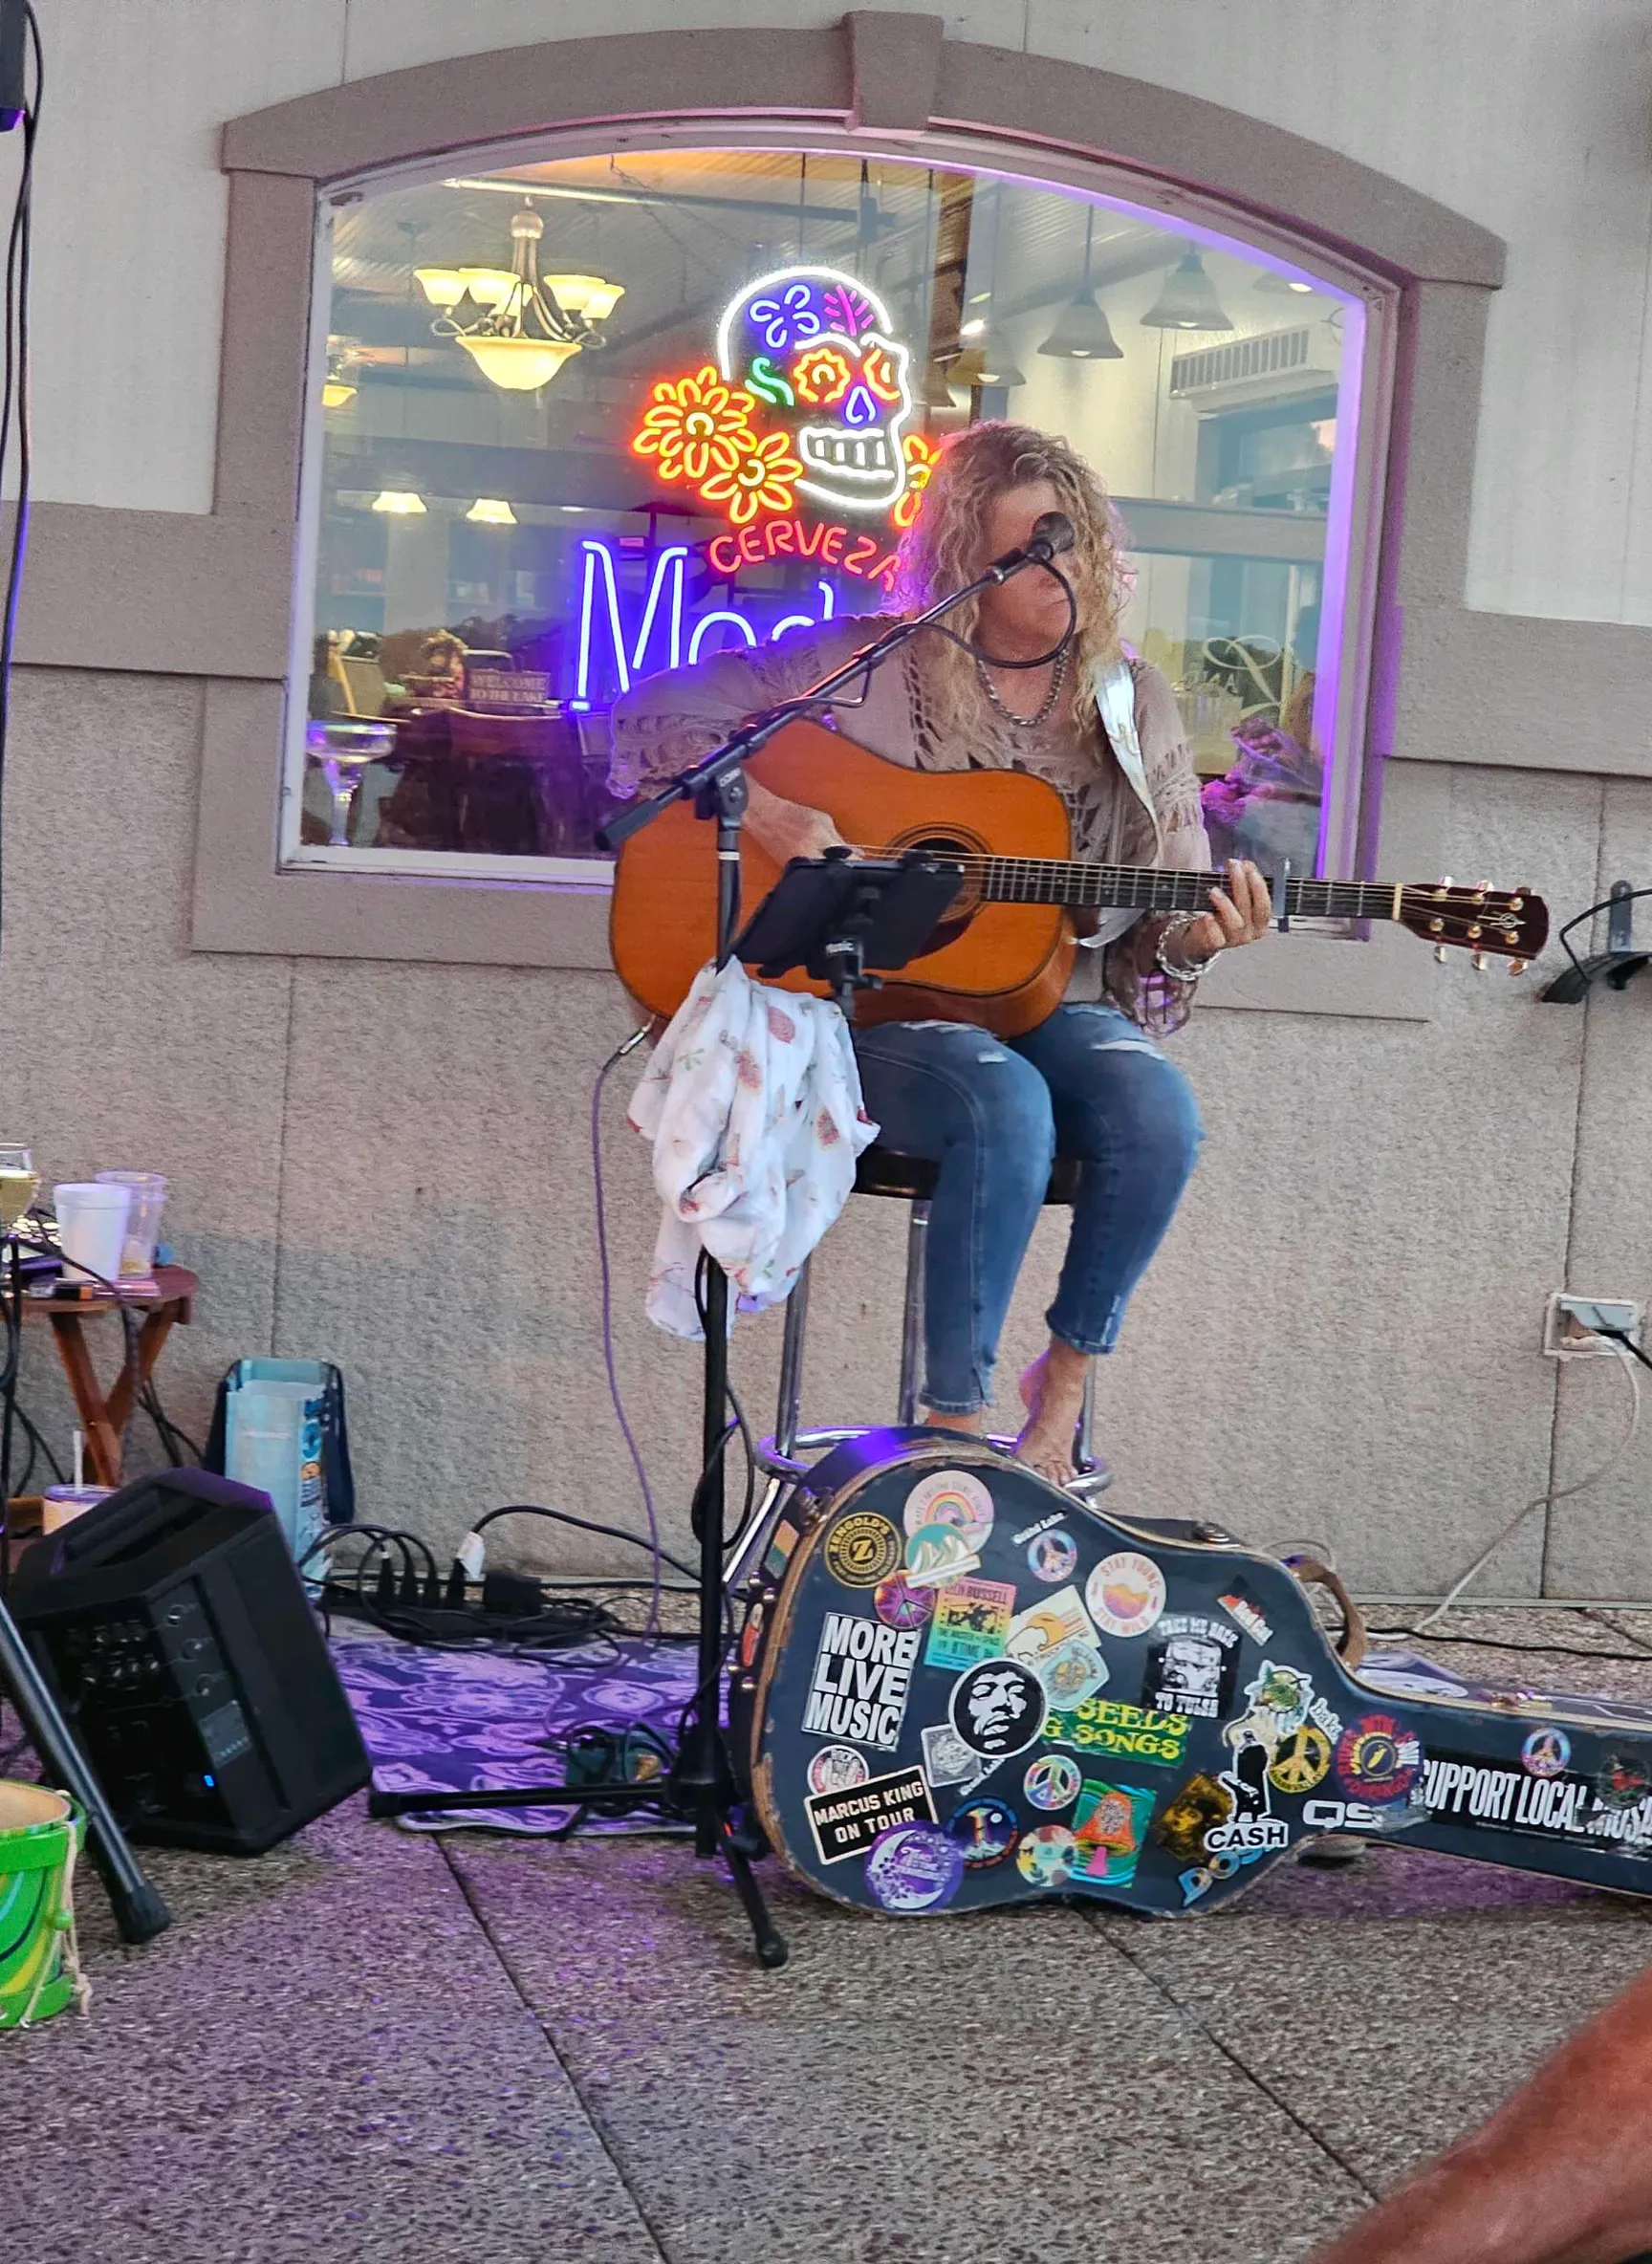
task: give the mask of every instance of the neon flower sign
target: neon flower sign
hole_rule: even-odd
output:
[[[790,513],[799,493],[842,512],[884,512],[900,505],[909,486],[911,456],[902,431],[915,405],[908,381],[909,351],[892,337],[889,311],[878,295],[854,278],[831,268],[796,267],[775,272],[748,285],[725,310],[716,330],[716,364],[656,382],[630,447],[638,457],[655,460],[662,481],[689,487],[741,529],[766,514]]]

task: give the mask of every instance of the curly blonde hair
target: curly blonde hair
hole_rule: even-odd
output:
[[[969,581],[989,561],[982,533],[988,511],[999,494],[1035,483],[1049,483],[1075,529],[1075,547],[1060,563],[1074,589],[1078,608],[1075,704],[1081,729],[1095,723],[1095,668],[1119,659],[1120,623],[1130,591],[1124,555],[1125,530],[1098,473],[1063,438],[1008,421],[987,421],[968,427],[945,443],[913,524],[901,539],[895,595],[902,611],[918,611]],[[914,651],[932,728],[944,737],[967,734],[981,707],[978,680],[972,657],[944,637],[929,634],[916,641]],[[979,602],[972,598],[947,617],[947,625],[967,639],[975,632]]]

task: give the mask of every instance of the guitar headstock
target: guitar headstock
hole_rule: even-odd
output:
[[[1474,965],[1483,971],[1493,957],[1511,962],[1510,971],[1516,974],[1542,950],[1549,935],[1549,917],[1545,902],[1525,888],[1498,892],[1486,883],[1473,886],[1453,884],[1447,876],[1437,882],[1404,885],[1396,918],[1415,934],[1436,947],[1436,958],[1444,959],[1447,947],[1462,947],[1474,954]]]

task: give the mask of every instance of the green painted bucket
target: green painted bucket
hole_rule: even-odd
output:
[[[28,2027],[57,2013],[76,2000],[81,1990],[74,1939],[72,1882],[75,1860],[83,1835],[83,1824],[70,1800],[60,1792],[36,1784],[0,1779],[0,2030]]]

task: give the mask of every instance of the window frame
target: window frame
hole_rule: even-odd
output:
[[[1293,229],[1240,212],[1217,194],[1067,151],[1030,148],[1007,135],[948,129],[888,136],[776,116],[766,119],[687,118],[595,121],[448,149],[314,183],[309,316],[304,357],[293,592],[277,808],[276,874],[329,882],[343,875],[428,885],[456,882],[607,900],[613,866],[598,859],[479,855],[461,851],[305,846],[299,841],[310,656],[315,623],[325,436],[321,395],[332,290],[332,213],[364,199],[527,163],[667,149],[844,155],[915,166],[960,167],[1036,186],[1077,191],[1243,257],[1263,256],[1339,293],[1362,309],[1358,358],[1346,346],[1337,401],[1353,393],[1355,446],[1333,452],[1321,614],[1337,620],[1337,679],[1325,720],[1333,748],[1321,815],[1321,868],[1334,878],[1361,877],[1371,866],[1380,814],[1371,736],[1371,694],[1382,590],[1382,555],[1402,296],[1399,283]]]

